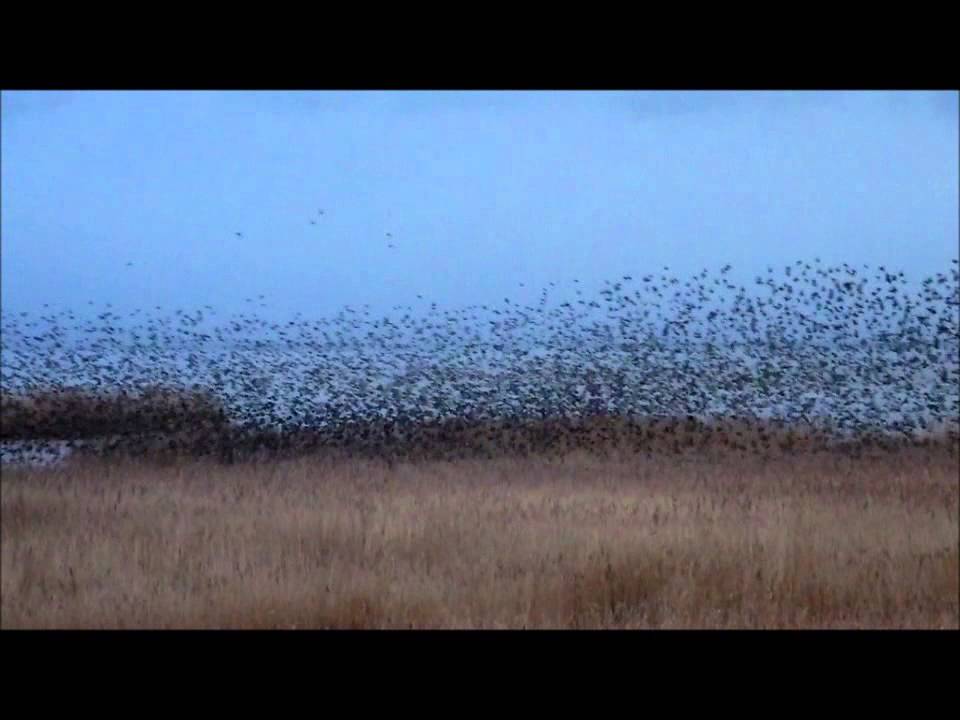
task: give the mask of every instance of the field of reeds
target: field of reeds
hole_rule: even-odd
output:
[[[612,453],[607,458],[581,451],[540,458],[404,462],[304,458],[224,466],[207,460],[166,464],[88,459],[53,469],[4,470],[2,482],[0,609],[2,628],[957,628],[960,621],[958,546],[960,527],[957,447],[952,441],[854,456],[836,451],[769,457],[731,453],[724,456]]]
[[[960,624],[960,275],[952,266],[912,286],[901,272],[796,262],[781,280],[758,276],[753,294],[730,280],[726,266],[718,277],[622,276],[591,299],[576,288],[569,301],[550,305],[546,289],[536,306],[401,309],[403,316],[379,318],[349,309],[334,318],[277,322],[242,314],[222,323],[201,312],[145,319],[106,312],[86,321],[68,312],[3,317],[0,375],[0,628],[958,628]],[[34,452],[57,451],[38,463]]]

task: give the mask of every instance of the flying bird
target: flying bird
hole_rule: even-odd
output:
[[[242,239],[244,237],[242,232],[238,232],[234,232],[237,237]]]

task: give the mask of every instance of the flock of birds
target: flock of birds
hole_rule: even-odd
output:
[[[843,437],[852,446],[946,429],[956,437],[960,412],[960,281],[957,262],[916,284],[887,266],[827,266],[816,260],[771,268],[744,285],[731,280],[731,266],[681,279],[666,269],[610,279],[593,295],[577,280],[558,301],[554,282],[531,304],[511,300],[446,310],[424,300],[377,317],[369,307],[346,307],[331,318],[273,321],[242,312],[221,320],[211,306],[164,316],[139,310],[121,314],[109,308],[92,318],[74,311],[2,314],[2,373],[4,462],[44,442],[67,441],[79,452],[143,452],[145,448],[216,457],[228,462],[260,453],[335,451],[388,457],[467,456],[624,446],[642,450],[660,446],[675,453],[712,443],[751,453],[793,448],[801,436]]]

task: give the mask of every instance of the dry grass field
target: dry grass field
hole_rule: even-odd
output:
[[[310,457],[226,466],[200,460],[161,464],[84,459],[55,469],[8,469],[2,472],[0,619],[3,628],[959,628],[960,624],[960,506],[957,448],[952,442],[858,456],[829,450],[764,458],[746,453],[611,453],[605,458],[579,451],[547,457],[405,462]]]

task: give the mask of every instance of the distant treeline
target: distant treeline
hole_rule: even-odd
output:
[[[25,394],[3,395],[0,405],[0,440],[68,440],[107,436],[119,436],[146,433],[165,433],[181,431],[186,428],[215,430],[226,426],[226,414],[220,401],[209,392],[164,388],[151,388],[136,394],[129,394],[125,391],[101,392],[79,389],[57,389]]]

